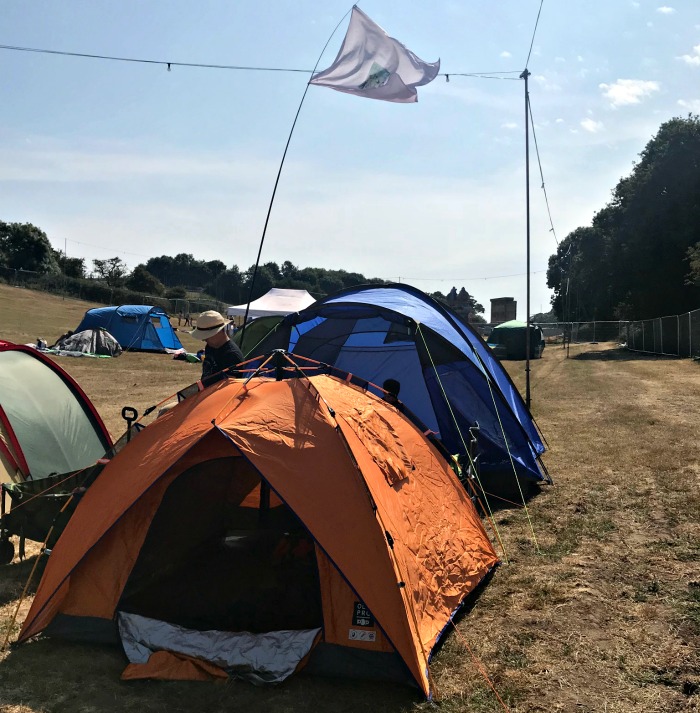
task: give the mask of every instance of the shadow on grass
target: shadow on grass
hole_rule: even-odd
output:
[[[547,483],[521,479],[517,483],[512,476],[509,480],[503,479],[499,481],[494,479],[487,481],[482,480],[484,489],[479,491],[478,496],[480,501],[485,504],[484,495],[491,513],[495,513],[505,510],[515,510],[520,509],[542,493],[542,488],[552,487]],[[478,501],[476,504],[477,510],[482,517],[486,517],[489,513],[485,513],[482,506]]]
[[[619,348],[610,349],[599,351],[589,351],[580,353],[570,357],[575,360],[600,361],[650,361],[671,360],[675,361],[684,358],[672,355],[663,355],[631,351],[621,347]]]
[[[32,573],[32,569],[37,565],[27,590],[27,595],[33,595],[36,591],[39,582],[42,576],[47,558],[37,555],[29,557],[22,561],[0,566],[0,576],[3,582],[3,586],[0,590],[0,606],[4,606],[16,599],[24,588]]]
[[[107,713],[140,713],[145,710],[166,713],[190,713],[202,710],[214,713],[244,710],[248,713],[268,713],[271,709],[283,713],[301,713],[312,709],[316,713],[354,713],[358,711],[397,713],[409,713],[424,699],[418,690],[395,684],[296,674],[277,686],[256,687],[246,682],[232,681],[223,684],[181,681],[121,681],[120,676],[127,663],[123,653],[116,647],[88,645],[40,638],[12,648],[0,667],[0,688],[3,692],[3,703],[56,713],[70,713],[84,709],[88,700],[91,709]]]

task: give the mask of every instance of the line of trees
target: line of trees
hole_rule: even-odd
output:
[[[220,301],[236,304],[244,302],[248,299],[255,266],[242,271],[236,264],[229,268],[219,260],[209,262],[197,260],[191,254],[179,254],[174,257],[162,256],[149,259],[144,265],[137,266],[136,270],[155,277],[165,289],[180,286],[203,291]],[[363,284],[385,284],[384,280],[377,278],[367,278],[360,273],[309,267],[299,268],[288,260],[279,265],[275,262],[267,262],[258,266],[252,297],[256,299],[266,293],[271,287],[298,289],[304,289],[317,298],[345,288]]]
[[[83,258],[67,258],[62,251],[53,249],[45,232],[30,223],[5,223],[0,220],[0,267],[58,277],[63,276],[77,282],[82,294],[86,294],[86,280],[104,286],[104,299],[114,299],[115,295],[134,294],[148,295],[168,299],[183,299],[193,292],[229,304],[240,304],[263,295],[273,287],[307,290],[312,296],[319,298],[347,288],[363,284],[386,284],[385,279],[364,277],[361,273],[310,267],[298,267],[288,260],[281,263],[267,262],[258,266],[251,297],[251,286],[255,265],[242,272],[236,264],[229,268],[220,260],[198,260],[191,254],[154,257],[130,271],[120,257],[92,261],[92,270],[89,275]],[[459,291],[454,286],[446,296],[437,291],[432,296],[445,302],[458,313],[474,321],[484,321],[480,314],[484,312],[484,307],[462,287]],[[96,301],[101,301],[98,285],[90,284],[90,293]]]
[[[664,123],[643,151],[629,176],[621,178],[613,192],[611,201],[594,216],[591,227],[578,227],[560,243],[556,254],[550,257],[546,283],[555,292],[551,303],[560,320],[590,320],[641,319],[687,312],[700,307],[700,117],[691,114],[686,118],[676,118]]]

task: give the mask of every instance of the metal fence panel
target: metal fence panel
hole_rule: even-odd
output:
[[[648,320],[634,321],[627,323],[625,329],[626,336],[625,341],[628,349],[656,354],[686,357],[700,357],[700,309],[685,314],[668,316]]]
[[[692,357],[700,357],[700,309],[699,309],[692,312],[688,313],[688,333],[687,354]]]
[[[557,322],[547,323],[533,322],[532,324],[541,328],[547,343],[563,343],[570,337],[572,342],[616,341],[621,342],[626,340],[626,322],[618,321],[589,321],[587,322]],[[471,325],[486,339],[491,332],[499,323],[475,323]]]

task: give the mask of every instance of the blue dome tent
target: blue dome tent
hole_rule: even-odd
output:
[[[88,329],[104,328],[116,339],[124,350],[161,352],[183,348],[169,321],[169,317],[162,308],[156,306],[136,305],[123,305],[90,309],[86,312],[80,324],[76,329],[76,333]]]
[[[379,386],[390,378],[400,381],[400,401],[434,432],[451,453],[466,454],[470,428],[478,425],[479,460],[482,473],[513,473],[532,481],[550,480],[539,459],[545,447],[533,419],[508,374],[477,333],[456,315],[421,291],[403,284],[359,286],[338,292],[297,313],[288,315],[257,347],[261,354],[277,348],[338,368]]]

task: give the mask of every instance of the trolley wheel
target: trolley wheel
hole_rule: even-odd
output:
[[[13,543],[8,539],[2,539],[0,542],[0,564],[4,565],[11,563],[14,558],[15,550]]]

